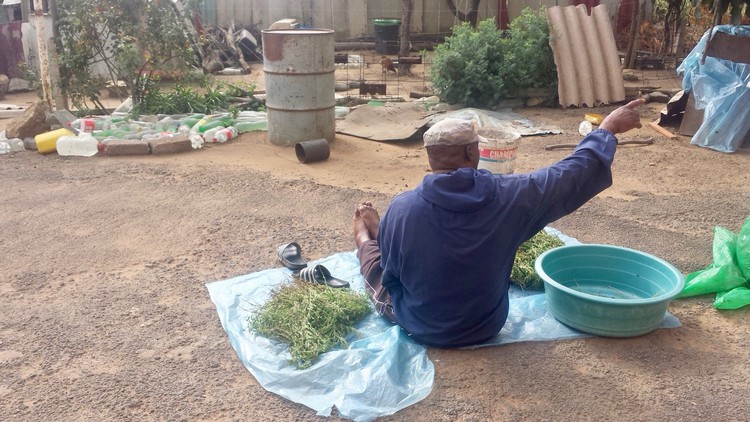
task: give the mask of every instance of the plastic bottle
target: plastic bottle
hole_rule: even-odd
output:
[[[27,137],[23,140],[26,151],[27,150],[37,150],[37,145],[34,137]]]
[[[68,123],[68,127],[77,131],[84,132],[93,132],[95,129],[95,124],[93,119],[84,118],[80,118]]]
[[[207,130],[203,133],[203,137],[206,143],[207,142],[217,142],[214,138],[216,134],[219,130],[223,129],[223,126],[219,127],[215,127]]]
[[[580,123],[579,128],[579,133],[581,136],[585,136],[589,134],[593,129],[592,123],[587,120],[585,120]]]
[[[68,124],[69,128],[74,129],[80,132],[92,132],[95,130],[104,130],[109,129],[112,123],[109,119],[93,118],[81,118],[73,121]]]
[[[212,139],[213,142],[223,143],[231,139],[235,138],[238,134],[237,130],[231,126],[220,130],[216,133]]]
[[[39,134],[34,137],[35,142],[38,152],[43,154],[48,153],[54,152],[56,148],[56,142],[60,137],[65,136],[73,136],[76,134],[71,131],[65,128],[61,128],[56,130]]]
[[[189,133],[189,138],[191,141],[191,145],[193,149],[199,149],[203,147],[204,142],[205,142],[203,138],[197,131],[192,131],[192,129]]]
[[[157,131],[170,132],[175,132],[178,126],[178,122],[170,117],[167,116],[157,122],[154,127]]]
[[[226,123],[223,120],[219,119],[212,119],[211,121],[207,121],[207,122],[199,126],[198,129],[199,132],[203,133],[210,129],[218,127],[225,127]]]
[[[15,152],[23,151],[27,148],[24,147],[24,141],[18,138],[13,138],[7,139],[0,140],[0,155]]]
[[[89,157],[95,155],[99,150],[98,145],[99,143],[92,135],[85,133],[80,136],[63,136],[58,139],[56,145],[58,154],[62,156],[82,156]]]
[[[238,121],[234,126],[238,133],[245,133],[251,131],[256,131],[267,130],[267,121]]]
[[[25,146],[24,145],[24,141],[19,138],[13,138],[6,141],[11,147],[11,151],[14,152],[18,152],[26,150]]]
[[[178,126],[177,131],[177,133],[186,134],[190,132],[192,127],[192,126],[189,125],[184,123],[182,123]]]

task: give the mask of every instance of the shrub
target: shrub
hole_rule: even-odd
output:
[[[433,85],[438,94],[448,103],[458,103],[470,106],[494,106],[508,93],[501,70],[504,54],[501,32],[497,30],[494,21],[489,19],[478,23],[476,30],[467,23],[463,23],[454,27],[452,35],[442,44],[437,46],[430,70]]]
[[[546,16],[546,8],[542,7],[539,11],[535,12],[528,8],[524,9],[521,15],[510,23],[510,37],[503,41],[507,44],[506,63],[508,72],[511,77],[513,85],[518,90],[528,88],[552,88],[556,89],[558,80],[557,73],[552,50],[549,43],[550,38],[548,22]]]
[[[430,70],[433,85],[438,94],[449,103],[458,103],[468,106],[492,108],[498,105],[501,99],[518,96],[525,88],[555,88],[557,83],[557,74],[551,49],[549,45],[549,29],[546,18],[546,8],[541,8],[537,13],[526,7],[519,17],[513,21],[507,34],[497,29],[493,18],[482,21],[474,29],[466,22],[454,27],[452,35],[442,44],[436,47],[435,54]]]

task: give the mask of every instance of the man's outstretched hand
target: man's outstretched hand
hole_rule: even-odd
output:
[[[614,134],[623,133],[635,128],[641,128],[640,117],[637,108],[645,103],[645,99],[638,99],[632,101],[625,105],[618,108],[608,115],[599,126],[600,129],[608,130]]]

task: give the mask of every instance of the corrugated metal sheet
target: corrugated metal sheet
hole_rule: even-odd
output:
[[[564,107],[573,106],[596,106],[625,100],[625,93],[621,65],[615,42],[608,11],[604,4],[592,8],[592,14],[588,15],[585,5],[563,7],[557,6],[548,8],[547,13],[550,29],[550,44],[553,51],[559,79],[558,90],[560,105]]]

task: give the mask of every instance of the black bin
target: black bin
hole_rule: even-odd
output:
[[[374,28],[375,50],[377,53],[386,54],[398,54],[399,50],[399,31],[401,22],[400,19],[387,19],[373,19]]]

